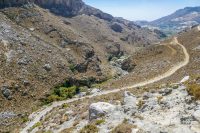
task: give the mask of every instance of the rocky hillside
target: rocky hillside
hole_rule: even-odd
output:
[[[0,99],[1,103],[0,108],[0,132],[8,131],[13,128],[12,123],[14,122],[16,127],[18,127],[27,120],[26,118],[29,113],[37,109],[46,99],[56,87],[78,87],[75,92],[70,93],[69,98],[80,90],[83,86],[88,88],[95,83],[100,83],[109,79],[123,75],[133,71],[135,66],[137,65],[132,57],[132,54],[159,40],[162,37],[156,32],[144,29],[130,21],[119,18],[115,18],[99,10],[84,4],[81,0],[52,0],[48,1],[30,0],[4,0],[0,2],[0,60],[0,84],[1,90]],[[49,101],[60,100],[64,97],[49,97]]]
[[[192,26],[200,24],[200,7],[186,7],[186,8],[178,10],[172,14],[169,15],[159,19],[155,20],[151,22],[138,21],[137,24],[144,26],[158,28],[165,31],[166,32],[171,33],[169,32],[174,33],[174,32],[176,33],[183,30],[187,28],[191,28]]]
[[[50,0],[46,1],[40,0],[8,0],[4,1],[4,0],[0,2],[0,6],[1,8],[5,7],[22,6],[25,4],[33,4],[33,3],[38,5],[42,7],[43,8],[49,9],[52,12],[56,14],[65,16],[69,17],[74,16],[81,14],[94,15],[99,17],[100,18],[104,19],[109,20],[109,21],[113,19],[113,17],[111,15],[104,13],[103,12],[99,10],[84,4],[85,3],[81,1],[83,0]]]

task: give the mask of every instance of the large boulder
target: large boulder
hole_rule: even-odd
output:
[[[104,102],[97,102],[99,103],[94,103],[90,105],[89,110],[89,119],[91,120],[99,118],[108,114],[109,114],[114,111],[116,107],[114,105]]]
[[[200,110],[198,110],[193,113],[194,118],[200,122]]]

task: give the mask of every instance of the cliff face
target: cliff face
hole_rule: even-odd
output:
[[[85,4],[82,0],[1,0],[0,3],[0,8],[11,7],[17,6],[21,6],[25,4],[32,3],[33,3],[43,8],[49,9],[52,12],[58,15],[60,15],[70,17],[82,14],[93,15],[102,19],[104,19],[110,21],[114,18],[112,16],[97,9],[89,6]]]
[[[34,3],[44,8],[46,8],[50,10],[52,12],[56,14],[59,14],[65,16],[73,16],[79,14],[80,10],[86,6],[82,0],[41,0],[43,1],[39,0],[34,0]]]
[[[0,2],[0,6],[1,8],[15,6],[20,6],[24,4],[28,4],[26,3],[33,1],[31,0],[1,0]]]
[[[0,3],[0,7],[2,8],[6,7],[21,6],[25,4],[32,3],[34,3],[44,8],[50,9],[53,12],[58,14],[62,14],[66,16],[70,16],[75,15],[83,8],[85,4],[81,1],[83,0],[1,0]]]

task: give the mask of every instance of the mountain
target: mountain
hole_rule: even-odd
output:
[[[0,112],[0,132],[13,131],[16,127],[20,127],[23,122],[27,121],[27,115],[37,109],[43,104],[50,101],[62,100],[63,97],[58,97],[56,88],[67,91],[62,89],[69,87],[71,91],[65,98],[73,97],[74,94],[79,92],[81,87],[89,89],[92,85],[101,83],[111,79],[118,78],[128,73],[133,71],[136,65],[133,55],[140,50],[150,47],[154,42],[158,42],[163,35],[157,32],[142,28],[131,21],[126,20],[122,18],[116,18],[95,8],[87,5],[80,0],[0,0],[0,7],[0,74],[0,99],[1,103]],[[51,96],[52,92],[56,93]],[[12,126],[14,122],[16,126]]]
[[[13,1],[6,0],[8,1],[1,1],[0,4],[1,9],[3,7],[17,6],[21,6],[25,4],[29,4],[33,3],[38,5],[42,7],[43,8],[49,9],[52,12],[58,15],[67,16],[65,17],[70,17],[75,16],[81,14],[94,15],[99,17],[100,18],[108,20],[112,20],[113,18],[111,15],[104,13],[103,12],[99,10],[94,8],[87,5],[82,2],[82,0],[50,0],[46,1],[42,0],[11,0]]]
[[[178,10],[172,14],[161,18],[150,22],[147,22],[143,23],[143,21],[140,21],[136,23],[142,26],[154,28],[158,28],[164,31],[166,32],[164,33],[176,33],[181,31],[187,28],[191,28],[193,26],[200,24],[200,7],[186,7],[186,8]]]

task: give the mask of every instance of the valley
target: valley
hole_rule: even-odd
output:
[[[115,93],[138,87],[142,87],[153,83],[161,80],[170,76],[176,72],[179,69],[185,66],[189,63],[189,55],[186,49],[183,45],[179,43],[176,36],[172,42],[181,47],[184,53],[185,57],[184,61],[183,62],[179,62],[176,64],[166,72],[164,74],[158,75],[158,76],[151,79],[147,79],[146,81],[132,85],[133,86],[128,86],[123,88],[115,89],[116,90],[105,91],[98,93],[94,95],[89,95],[84,97],[72,99],[65,101],[58,102],[52,103],[52,105],[38,112],[36,112],[30,116],[34,119],[29,123],[28,123],[26,127],[22,130],[22,133],[24,133],[26,132],[38,122],[42,119],[40,118],[44,118],[46,114],[52,110],[52,109],[57,108],[63,105],[64,104],[72,103],[73,102],[82,100],[86,99],[90,99],[98,96],[107,95],[111,93]],[[60,130],[59,128],[58,130]]]

